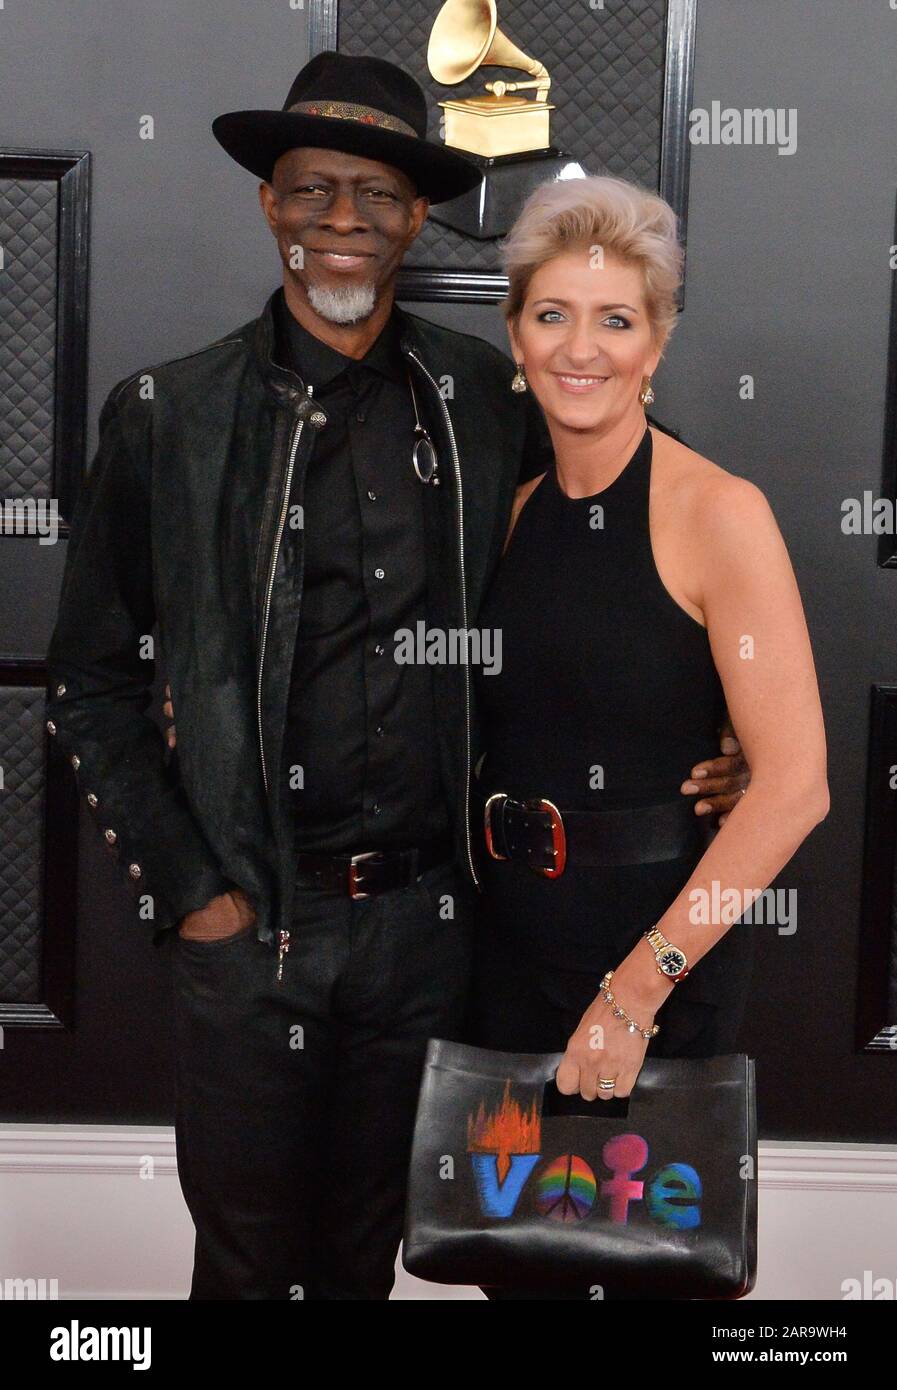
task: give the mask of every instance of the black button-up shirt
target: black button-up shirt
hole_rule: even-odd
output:
[[[396,631],[427,620],[422,485],[412,469],[414,410],[394,315],[362,360],[349,358],[307,332],[290,313],[282,293],[277,299],[281,350],[327,414],[327,424],[316,432],[303,493],[304,571],[300,618],[290,689],[283,772],[294,809],[297,847],[331,853],[419,845],[449,833],[450,818],[439,771],[431,666],[395,662]]]

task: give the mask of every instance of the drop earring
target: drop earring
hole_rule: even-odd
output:
[[[511,383],[511,390],[516,393],[521,393],[527,391],[527,382],[522,362],[517,364],[517,369]]]
[[[639,396],[640,403],[644,406],[651,405],[655,400],[655,394],[651,386],[651,381],[650,377],[644,377],[642,381],[642,385]]]

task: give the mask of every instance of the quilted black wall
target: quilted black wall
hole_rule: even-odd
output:
[[[42,878],[46,860],[42,852],[42,829],[43,797],[45,781],[44,691],[41,685],[26,687],[9,686],[3,691],[2,704],[3,723],[0,732],[0,764],[4,769],[5,792],[0,801],[0,868],[2,928],[0,959],[0,999],[31,1005],[40,999],[40,939],[42,928]]]
[[[897,1118],[896,1056],[857,1053],[854,1034],[870,686],[897,680],[897,574],[877,567],[874,537],[845,537],[840,530],[840,502],[880,486],[894,198],[897,40],[893,14],[876,0],[845,7],[836,0],[700,0],[693,102],[798,109],[799,149],[788,157],[767,148],[705,146],[692,149],[689,212],[689,282],[685,313],[657,378],[657,414],[703,453],[756,482],[770,499],[787,541],[808,612],[827,718],[833,810],[779,881],[798,891],[799,925],[794,936],[762,938],[753,1006],[741,1042],[756,1058],[762,1136],[892,1142]],[[208,133],[214,115],[239,106],[279,106],[307,52],[307,9],[224,0],[214,7],[81,0],[76,8],[35,0],[4,9],[5,71],[0,103],[7,145],[90,149],[94,159],[90,300],[89,453],[95,448],[98,406],[124,373],[202,345],[255,314],[278,279],[279,264],[257,206],[255,181],[229,162]],[[165,979],[160,961],[91,825],[81,825],[73,1030],[7,1029],[0,1067],[3,1118],[168,1122],[171,1115]],[[0,653],[41,659],[51,629],[65,548],[0,536]],[[415,305],[415,311],[502,343],[501,314],[491,305]],[[155,115],[155,140],[140,141],[137,122],[145,112]],[[755,378],[755,400],[742,401],[738,388],[745,372]],[[505,0],[508,30],[520,38],[515,0]]]
[[[54,369],[57,322],[57,230],[59,211],[58,184],[52,177],[0,178],[6,272],[0,280],[0,379],[6,384],[6,397],[0,417],[0,496],[7,498],[29,496],[45,498],[51,496],[54,434]]]

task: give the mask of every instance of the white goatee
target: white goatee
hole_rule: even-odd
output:
[[[307,296],[312,309],[324,319],[337,324],[348,324],[369,318],[373,311],[377,300],[374,285],[350,286],[333,289],[312,284],[307,287]]]

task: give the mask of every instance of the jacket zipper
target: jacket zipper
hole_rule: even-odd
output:
[[[436,382],[422,362],[412,350],[408,349],[408,354],[416,362],[432,385],[438,398],[450,441],[458,501],[457,527],[462,606],[462,620],[465,632],[467,632],[467,611],[466,580],[464,564],[463,519],[463,501],[460,463],[452,423],[448,409]],[[471,709],[469,663],[464,662],[465,717],[465,784],[464,807],[465,841],[469,867],[474,884],[479,888],[480,884],[473,862],[470,827],[470,768],[472,752],[471,743]]]
[[[262,704],[263,676],[270,608],[277,562],[287,515],[295,461],[304,422],[301,418],[296,421],[290,443],[281,506],[268,575],[260,640],[259,663],[257,685],[257,716],[259,745],[264,787],[267,796],[269,789],[263,737]],[[278,934],[277,982],[282,980],[284,955],[288,953],[290,944],[290,931],[280,928]]]
[[[288,510],[290,490],[296,455],[304,421],[300,418],[295,424],[290,443],[288,461],[277,529],[270,563],[263,610],[257,688],[257,719],[263,780],[266,793],[269,789],[263,740],[262,719],[262,686],[269,616],[277,561]]]

